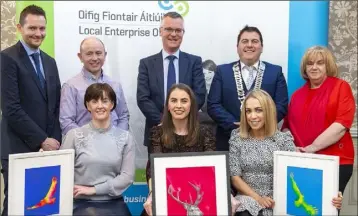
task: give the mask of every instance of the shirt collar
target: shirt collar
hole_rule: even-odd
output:
[[[93,81],[97,81],[99,80],[103,81],[104,77],[103,73],[103,69],[101,69],[101,74],[99,78],[98,79],[91,73],[83,67],[82,70],[83,75],[84,77]]]
[[[162,48],[162,52],[163,60],[164,60],[169,56],[171,55],[168,53],[163,49]],[[179,56],[180,50],[179,49],[174,53],[172,55],[176,56],[176,57],[179,61]]]
[[[254,64],[253,65],[254,69],[258,70],[259,60]],[[241,66],[241,70],[243,70],[244,67],[248,67],[241,61],[240,62]]]
[[[28,56],[32,55],[34,53],[40,53],[40,49],[39,48],[35,49],[32,48],[27,45],[26,42],[25,42],[22,40],[20,40],[20,41],[24,48]]]

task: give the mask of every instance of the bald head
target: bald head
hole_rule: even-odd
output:
[[[78,56],[81,61],[82,62],[85,69],[97,77],[101,74],[102,68],[103,65],[105,61],[106,53],[105,48],[103,42],[99,39],[95,37],[88,37],[82,41],[80,47],[80,51],[78,54]]]
[[[92,37],[88,37],[83,40],[82,41],[80,45],[80,52],[82,52],[84,46],[99,45],[101,45],[103,49],[104,53],[105,52],[105,48],[104,44],[99,38],[91,36]]]

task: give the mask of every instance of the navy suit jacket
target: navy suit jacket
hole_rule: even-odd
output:
[[[231,134],[231,131],[237,127],[233,122],[240,122],[240,111],[241,103],[238,97],[234,74],[232,67],[236,62],[231,63],[218,66],[212,82],[207,101],[207,111],[211,118],[217,123],[216,140],[216,148],[220,151],[229,151],[229,146],[228,142]],[[271,64],[267,62],[264,62],[266,67],[264,73],[261,88],[270,94],[276,104],[277,112],[277,118],[278,122],[284,118],[287,112],[288,102],[288,95],[287,84],[283,74],[281,66]]]
[[[140,60],[137,82],[137,105],[146,118],[146,122],[144,140],[144,145],[149,147],[149,129],[154,126],[160,124],[165,101],[164,94],[164,77],[163,60],[162,51],[156,54]],[[196,97],[198,106],[198,110],[202,107],[205,101],[206,90],[201,57],[193,55],[180,51],[179,54],[179,83],[183,83],[191,87]]]
[[[2,110],[1,133],[1,155],[2,159],[8,159],[9,154],[19,153],[36,152],[41,148],[41,144],[48,136],[61,142],[61,131],[59,121],[59,107],[61,86],[57,66],[55,60],[42,51],[40,53],[46,81],[46,91],[41,87],[34,68],[21,42],[17,43],[1,52],[1,106]]]

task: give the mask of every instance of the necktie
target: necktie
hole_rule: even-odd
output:
[[[175,56],[171,55],[166,58],[169,60],[168,70],[167,83],[167,93],[168,93],[170,88],[171,88],[172,85],[176,83],[176,74],[174,64],[174,59],[177,57]]]
[[[45,88],[45,81],[44,76],[43,76],[40,68],[40,64],[39,60],[40,54],[38,53],[34,53],[31,55],[35,63],[36,70],[38,79],[39,79],[40,83],[42,88]]]
[[[251,89],[251,87],[253,83],[254,79],[254,73],[253,75],[254,70],[253,72],[254,68],[251,66],[247,67],[247,68],[249,72],[249,76],[247,82],[247,90]]]

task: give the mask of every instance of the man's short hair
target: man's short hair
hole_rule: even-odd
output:
[[[46,14],[44,10],[40,7],[35,5],[30,5],[26,7],[21,11],[19,21],[19,22],[22,27],[25,23],[25,20],[27,16],[27,15],[31,14],[34,15],[43,16],[45,19],[46,21]]]
[[[163,19],[167,17],[169,17],[173,19],[179,18],[183,20],[183,18],[179,13],[175,12],[169,12],[163,15]]]
[[[251,26],[246,25],[243,29],[241,29],[238,35],[237,40],[237,44],[239,44],[241,37],[244,32],[257,32],[255,33],[259,34],[260,42],[261,40],[261,44],[263,47],[263,39],[262,35],[260,31],[257,27]]]

